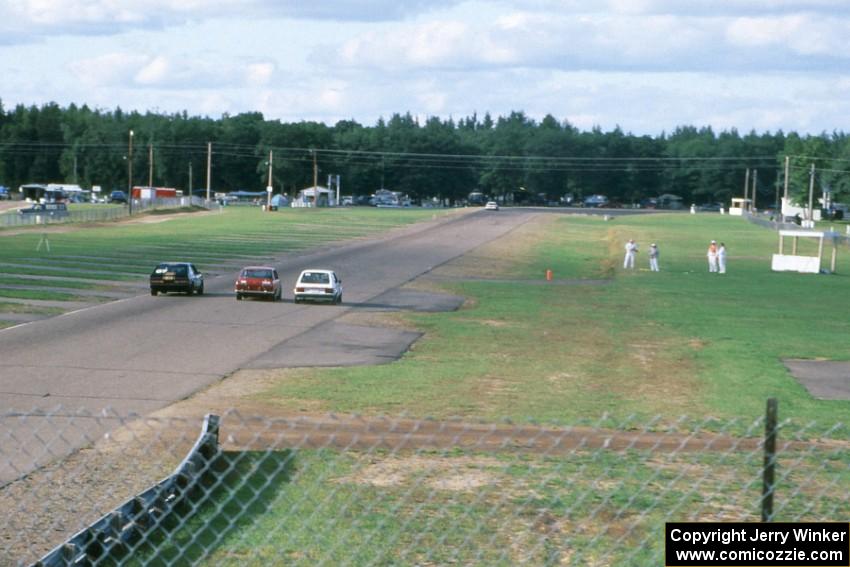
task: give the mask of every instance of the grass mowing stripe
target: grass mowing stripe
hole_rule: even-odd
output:
[[[737,218],[701,215],[657,215],[619,218],[614,222],[570,216],[519,230],[509,238],[475,250],[474,256],[434,271],[457,275],[461,279],[438,283],[442,289],[469,297],[469,307],[454,313],[404,315],[407,322],[426,334],[399,362],[383,366],[281,371],[277,387],[262,396],[288,409],[356,413],[407,413],[413,416],[528,419],[556,423],[595,422],[605,413],[613,426],[632,414],[645,421],[656,415],[731,418],[761,416],[766,396],[778,396],[783,417],[798,423],[814,421],[827,427],[846,418],[850,402],[814,400],[783,367],[782,357],[850,359],[850,320],[835,315],[843,312],[850,280],[846,275],[827,276],[772,273],[768,261],[776,246],[776,234]],[[462,281],[496,268],[505,277],[536,277],[542,280],[547,268],[558,278],[611,278],[608,285],[548,286]],[[710,239],[724,240],[730,250],[728,274],[708,274],[705,250]],[[623,243],[631,237],[641,244],[637,271],[622,271]],[[645,255],[649,242],[659,242],[662,272],[649,272]]]

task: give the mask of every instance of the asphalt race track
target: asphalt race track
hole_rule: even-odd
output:
[[[375,298],[479,246],[504,235],[544,211],[525,209],[504,209],[498,212],[477,211],[418,225],[392,234],[308,254],[283,256],[275,263],[284,281],[284,302],[273,303],[259,300],[236,301],[232,289],[235,274],[224,274],[206,281],[205,296],[168,295],[156,297],[141,295],[0,331],[0,486],[41,465],[84,445],[116,425],[118,416],[144,415],[186,397],[241,368],[265,366],[270,355],[279,360],[289,341],[301,354],[298,364],[310,364],[303,338],[310,331],[353,309],[374,305]],[[341,305],[293,304],[291,285],[301,268],[333,268],[343,280],[344,300]]]

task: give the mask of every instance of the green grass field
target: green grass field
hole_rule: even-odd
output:
[[[503,278],[542,279],[546,269],[552,269],[557,279],[609,279],[607,284],[549,285],[472,281],[477,266],[457,268],[466,275],[441,287],[469,298],[469,307],[453,313],[406,315],[404,320],[427,333],[402,360],[385,366],[285,371],[271,395],[289,409],[447,417],[530,420],[553,423],[594,422],[604,415],[612,426],[634,416],[644,420],[655,415],[753,419],[763,414],[766,397],[778,397],[782,418],[831,424],[847,418],[850,402],[815,400],[791,377],[780,360],[786,358],[850,359],[850,320],[843,315],[850,283],[850,257],[839,259],[839,275],[805,275],[771,272],[768,259],[777,246],[777,234],[736,218],[713,215],[656,215],[625,217],[610,222],[588,217],[565,217],[514,235],[520,244],[495,243],[475,252],[478,264],[497,265]],[[711,238],[726,242],[729,252],[727,275],[708,274],[705,251]],[[641,244],[637,271],[622,271],[622,246],[629,237]],[[661,273],[649,273],[645,250],[656,241],[661,251]]]
[[[591,423],[628,429],[712,429],[760,436],[761,428],[750,429],[770,395],[779,398],[784,438],[816,436],[847,418],[850,402],[814,400],[788,373],[779,361],[784,357],[850,359],[849,324],[842,309],[850,282],[846,275],[816,276],[771,273],[768,258],[776,246],[776,234],[735,217],[659,215],[606,221],[582,217],[562,218],[513,232],[510,241],[495,242],[438,271],[449,279],[438,288],[468,297],[466,307],[454,313],[401,315],[402,323],[422,329],[426,335],[399,361],[385,366],[281,371],[273,389],[260,396],[289,410],[446,417],[565,424]],[[759,521],[762,455],[758,450],[669,454],[651,449],[620,452],[581,449],[566,457],[458,450],[370,452],[305,450],[228,454],[228,472],[192,524],[182,525],[151,557],[164,561],[178,556],[197,557],[217,565],[349,564],[354,565],[451,564],[476,565],[662,565],[664,521]],[[834,491],[850,482],[848,452],[837,445],[833,450],[782,451],[777,491],[776,520],[833,520],[850,515],[850,501]],[[708,274],[704,250],[711,239],[724,240],[730,251],[727,275]],[[629,237],[642,244],[638,271],[622,271],[622,246]],[[645,253],[652,240],[660,245],[662,273],[649,273]],[[536,285],[550,268],[558,279],[587,281],[566,285]],[[840,425],[828,435],[845,440],[850,431]],[[481,273],[513,282],[473,280]]]
[[[138,216],[132,222],[120,221],[83,225],[54,226],[47,230],[36,227],[0,229],[0,285],[21,285],[19,276],[27,275],[75,278],[79,281],[62,285],[56,281],[31,281],[25,285],[46,288],[41,290],[0,289],[0,297],[90,301],[91,297],[67,292],[50,291],[50,287],[64,287],[85,290],[109,290],[108,282],[144,282],[152,267],[164,260],[189,260],[205,271],[209,266],[234,260],[294,252],[370,235],[447,213],[443,210],[351,208],[343,209],[285,209],[272,214],[255,207],[228,207],[219,212],[174,215],[163,211]],[[0,322],[8,310],[0,304]]]
[[[741,433],[763,414],[766,397],[778,397],[784,436],[816,437],[847,418],[850,402],[815,400],[790,376],[781,363],[783,357],[850,359],[844,303],[850,283],[850,259],[839,258],[839,275],[773,274],[768,261],[778,242],[775,233],[735,218],[712,215],[653,215],[604,221],[598,218],[548,216],[433,272],[442,278],[412,285],[465,295],[467,302],[457,313],[391,314],[393,321],[426,333],[401,360],[383,366],[278,371],[273,387],[257,397],[281,410],[447,417],[477,420],[599,425],[624,429],[705,429]],[[429,565],[654,565],[662,563],[664,521],[758,521],[762,456],[759,451],[689,452],[578,450],[566,457],[506,451],[447,450],[349,451],[310,449],[226,453],[218,464],[220,481],[200,508],[166,520],[161,536],[140,544],[130,564],[163,565],[180,560],[219,565]],[[300,217],[297,213],[261,222],[292,222],[269,243],[263,239],[268,227],[236,234],[232,229],[201,239],[196,222],[215,222],[215,217],[181,220],[179,224],[120,227],[111,246],[101,238],[73,243],[77,254],[87,245],[132,269],[150,262],[135,260],[177,234],[188,242],[212,242],[205,250],[216,259],[260,249],[271,252],[307,246],[321,219],[341,238],[382,230],[389,216]],[[850,432],[845,425],[831,432],[833,449],[781,452],[776,520],[840,520],[850,514],[845,488],[850,480],[850,457],[843,444]],[[727,275],[708,274],[704,252],[711,238],[725,242],[730,250]],[[623,244],[629,237],[639,241],[638,271],[622,271]],[[646,254],[650,241],[661,246],[661,273],[648,272]],[[548,268],[564,285],[542,283]],[[395,217],[390,227],[412,220]]]

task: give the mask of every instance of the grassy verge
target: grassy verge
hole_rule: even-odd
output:
[[[160,542],[150,542],[153,552],[142,561],[148,564],[183,556],[217,565],[310,565],[319,564],[380,565],[663,565],[663,539],[660,526],[669,518],[694,521],[759,521],[761,454],[657,454],[649,452],[578,452],[566,458],[456,452],[380,453],[361,455],[323,450],[302,450],[295,452],[228,453],[227,471],[197,514]],[[846,497],[836,500],[830,487],[850,481],[846,452],[825,460],[800,454],[794,471],[782,477],[782,498],[776,519],[845,517],[850,511]]]
[[[846,275],[816,276],[771,273],[768,260],[776,245],[776,234],[736,218],[715,216],[657,215],[621,218],[611,222],[575,216],[527,227],[512,234],[511,241],[494,243],[442,271],[454,278],[438,287],[468,297],[468,307],[454,313],[405,315],[406,321],[427,334],[400,362],[384,366],[283,371],[276,387],[262,396],[292,410],[406,414],[417,416],[530,419],[556,423],[595,422],[605,414],[613,426],[634,416],[644,420],[654,415],[752,419],[762,414],[767,396],[779,397],[782,418],[831,424],[847,418],[850,402],[816,400],[783,368],[782,357],[850,359],[850,320],[842,316],[850,280]],[[547,268],[563,279],[610,279],[607,283],[552,285],[474,281],[483,266],[503,277],[541,280]],[[730,252],[729,272],[723,276],[707,273],[705,250],[710,239],[725,240]],[[643,247],[637,271],[624,272],[621,267],[623,242],[634,237]],[[645,251],[652,241],[660,243],[662,272],[648,272]]]
[[[102,281],[142,281],[158,261],[184,259],[194,262],[202,269],[237,258],[250,258],[298,251],[370,235],[441,215],[448,211],[420,210],[380,210],[372,208],[283,210],[270,215],[254,207],[229,207],[218,213],[176,215],[163,213],[140,215],[134,219],[81,226],[34,227],[0,230],[0,281],[9,281],[20,275],[64,276],[90,280],[95,287]],[[45,291],[43,296],[25,295],[34,299],[47,299],[52,292]],[[26,297],[16,291],[14,297]],[[44,240],[49,242],[49,252]]]

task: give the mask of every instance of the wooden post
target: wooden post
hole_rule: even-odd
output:
[[[819,262],[818,267],[818,271],[820,271],[822,263],[822,259],[824,242],[824,237],[823,235],[819,238],[818,251],[818,258]]]
[[[798,237],[794,235],[792,243],[792,255],[796,255],[797,253]]]
[[[779,254],[782,255],[784,254],[784,236],[780,234],[779,245]]]
[[[773,515],[773,503],[775,487],[776,448],[778,403],[776,398],[768,398],[767,403],[765,429],[764,456],[763,481],[761,516],[762,522],[768,522],[772,521]]]
[[[836,269],[837,251],[837,244],[834,236],[832,239],[832,248],[830,268],[830,273],[835,273]]]

